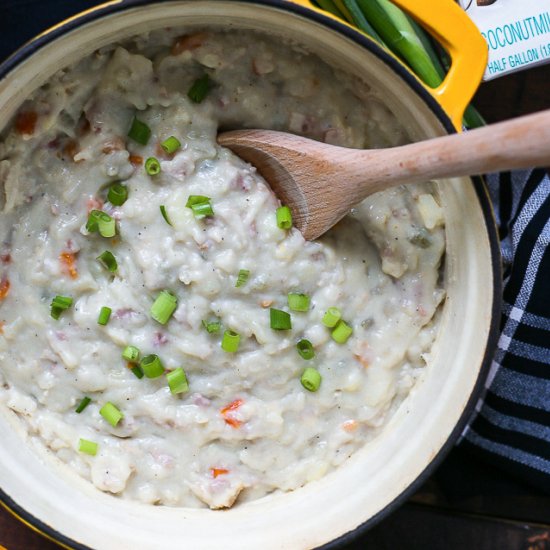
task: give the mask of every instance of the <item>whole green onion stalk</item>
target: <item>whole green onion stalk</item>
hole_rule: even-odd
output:
[[[417,23],[398,7],[388,0],[316,0],[316,4],[321,8],[351,23],[388,49],[398,57],[427,85],[433,88],[439,86],[445,77],[449,64],[449,59],[445,50],[433,42],[432,38]],[[485,125],[485,121],[471,104],[466,109],[463,122],[467,128],[473,128]]]

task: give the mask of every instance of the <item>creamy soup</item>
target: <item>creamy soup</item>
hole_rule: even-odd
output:
[[[396,145],[408,141],[399,123],[369,86],[334,70],[302,49],[254,33],[175,30],[151,33],[99,51],[57,74],[25,101],[0,142],[1,219],[0,401],[19,417],[31,439],[101,490],[140,502],[178,506],[224,508],[277,491],[291,491],[330,472],[379,433],[424,371],[437,331],[438,308],[442,300],[441,266],[445,243],[443,212],[432,184],[396,188],[367,199],[323,238],[308,243],[290,223],[287,212],[254,168],[215,143],[219,128],[260,127],[285,130],[335,144],[361,148]]]

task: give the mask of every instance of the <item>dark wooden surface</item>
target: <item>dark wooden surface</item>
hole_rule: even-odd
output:
[[[367,547],[371,550],[417,549],[474,550],[550,550],[550,496],[542,494],[535,488],[527,486],[487,464],[483,464],[455,449],[436,472],[407,503],[357,540],[346,545],[344,550],[359,550]],[[550,107],[550,65],[504,77],[482,85],[473,103],[490,123]],[[59,547],[16,520],[5,510],[0,507],[0,545],[10,550],[54,550]]]

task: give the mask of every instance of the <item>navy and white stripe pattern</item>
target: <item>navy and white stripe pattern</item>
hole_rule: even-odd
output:
[[[483,401],[479,403],[476,415],[463,435],[461,445],[544,490],[550,492],[550,179],[543,169],[529,171],[497,174],[488,176],[487,181],[497,220],[503,257],[504,279],[503,308],[500,337],[486,386],[487,391]]]

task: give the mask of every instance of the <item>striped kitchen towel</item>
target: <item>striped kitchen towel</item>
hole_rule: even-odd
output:
[[[550,493],[550,178],[544,169],[490,175],[487,180],[499,229],[504,271],[504,288],[500,338],[486,385],[487,391],[484,400],[477,406],[477,413],[464,433],[461,445],[494,464]]]

